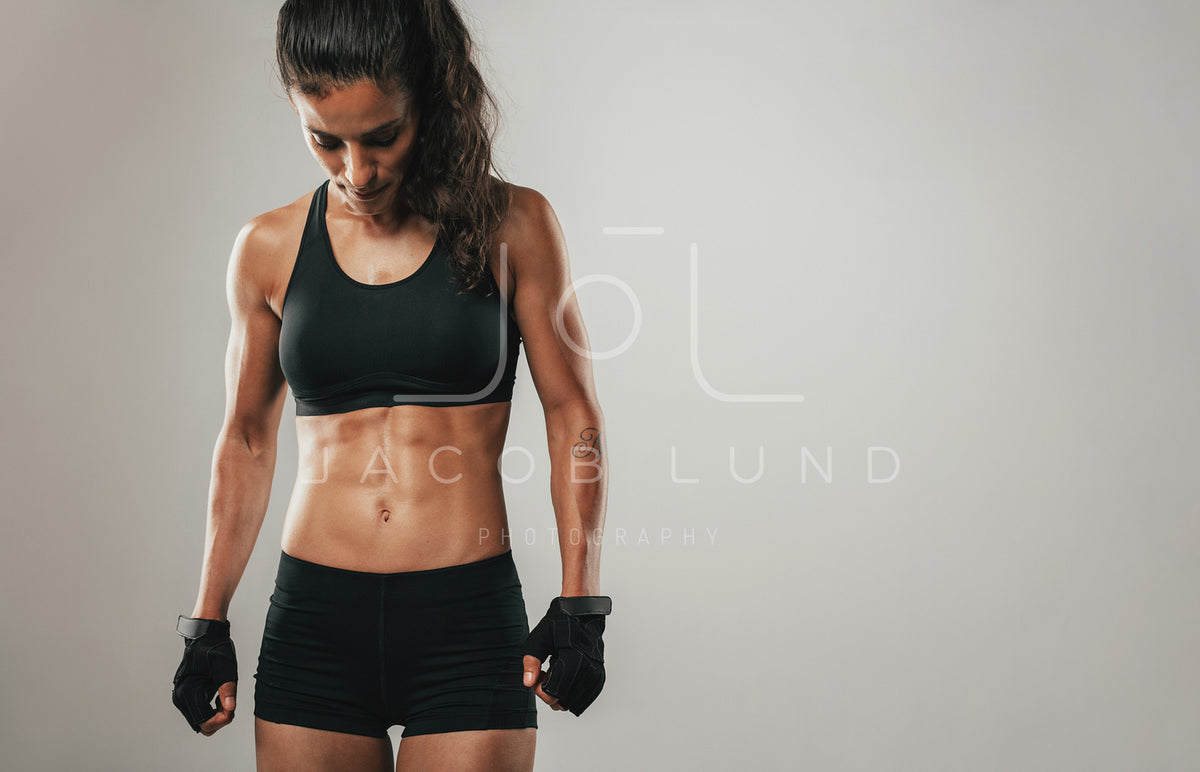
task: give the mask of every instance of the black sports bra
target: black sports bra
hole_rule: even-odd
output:
[[[386,284],[366,284],[349,277],[335,261],[325,222],[328,179],[314,193],[298,255],[284,297],[278,352],[280,364],[295,398],[297,415],[320,415],[405,404],[443,407],[511,401],[521,334],[489,267],[485,279],[494,290],[488,298],[474,291],[461,294],[440,238],[423,264],[411,276]]]

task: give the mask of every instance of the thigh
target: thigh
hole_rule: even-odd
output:
[[[396,759],[396,772],[532,772],[534,763],[537,728],[532,728],[452,732],[411,736],[401,739]]]
[[[286,724],[273,723],[256,717],[255,722],[256,772],[392,772],[392,749],[390,737],[374,737],[336,732]]]

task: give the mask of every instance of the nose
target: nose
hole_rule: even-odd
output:
[[[345,173],[347,183],[360,191],[368,188],[374,176],[373,165],[364,150],[350,148]]]

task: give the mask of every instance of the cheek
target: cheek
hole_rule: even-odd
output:
[[[408,160],[415,156],[418,150],[418,135],[416,130],[412,130],[399,138],[394,148],[399,156],[403,159]]]
[[[416,147],[412,145],[399,146],[399,142],[395,147],[389,149],[386,155],[381,156],[381,160],[387,167],[395,169],[401,169],[407,167],[412,161],[416,154]]]
[[[322,168],[328,169],[340,166],[340,160],[338,154],[325,151],[311,143],[306,144],[312,156]]]

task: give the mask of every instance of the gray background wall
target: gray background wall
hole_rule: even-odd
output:
[[[500,168],[553,202],[567,235],[575,279],[605,275],[578,291],[595,349],[613,349],[632,332],[635,297],[642,324],[626,352],[594,364],[613,464],[602,584],[613,597],[606,692],[582,719],[543,709],[538,769],[595,770],[1193,770],[1200,766],[1197,461],[1198,181],[1199,6],[1180,2],[581,2],[466,2],[506,114]],[[252,769],[252,675],[297,458],[290,404],[284,417],[276,482],[263,534],[230,611],[243,670],[237,720],[210,740],[192,734],[170,703],[170,680],[182,649],[173,621],[191,610],[199,574],[212,449],[222,416],[226,260],[240,225],[322,181],[271,71],[275,2],[76,2],[6,5],[0,40],[3,254],[3,490],[0,742],[9,770]],[[559,588],[541,411],[523,363],[509,442],[535,454],[535,476],[506,490],[514,528],[535,530],[514,545],[532,619]],[[867,482],[869,447],[889,447],[901,465],[890,483]],[[691,244],[698,262],[698,380],[689,338]],[[725,401],[718,394],[804,394],[805,401]],[[606,236],[621,226],[659,226],[661,236]],[[805,460],[834,458],[830,481]],[[893,456],[878,452],[876,476],[890,476]]]

